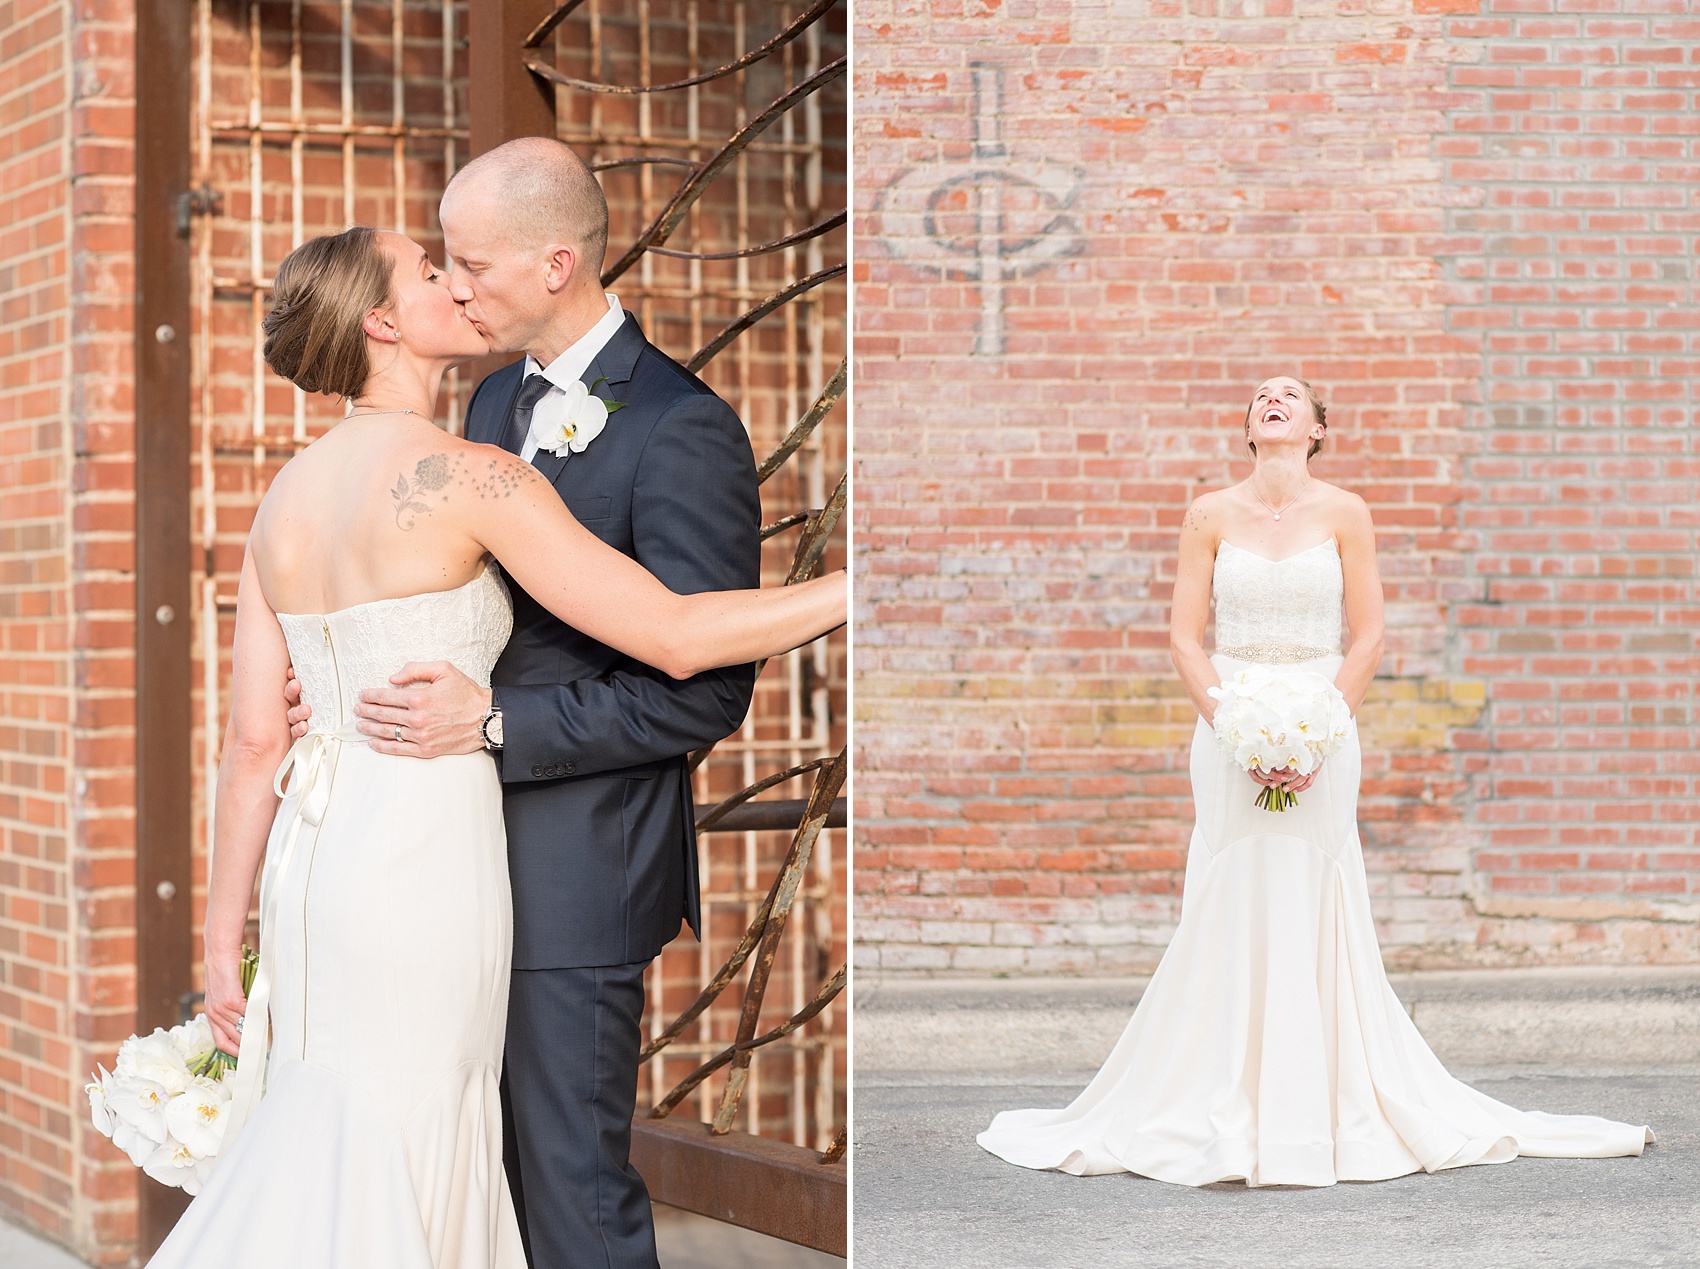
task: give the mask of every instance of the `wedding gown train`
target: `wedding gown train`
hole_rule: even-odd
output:
[[[518,1227],[503,1170],[499,1085],[511,956],[511,906],[500,783],[491,758],[484,752],[425,760],[378,755],[351,726],[358,691],[383,685],[407,661],[447,660],[484,686],[508,638],[512,606],[498,570],[489,564],[476,579],[457,589],[364,604],[324,615],[279,615],[314,729],[294,746],[278,777],[292,780],[270,832],[261,884],[261,972],[250,994],[231,1127],[248,1118],[150,1266],[219,1269],[525,1269]],[[271,1034],[269,1062],[264,1060],[268,993]]]
[[[1090,1085],[1066,1109],[1005,1111],[977,1139],[985,1149],[1016,1165],[1088,1175],[1127,1171],[1168,1182],[1195,1186],[1242,1179],[1249,1185],[1321,1186],[1530,1156],[1593,1157],[1640,1155],[1650,1130],[1591,1116],[1520,1112],[1451,1078],[1422,1038],[1387,981],[1374,929],[1356,819],[1361,760],[1356,729],[1290,811],[1275,814],[1253,807],[1258,787],[1223,751],[1201,719],[1192,742],[1190,772],[1196,805],[1179,926],[1123,1035]],[[1342,576],[1338,553],[1330,541],[1279,562],[1223,543],[1212,579],[1218,642],[1212,662],[1224,680],[1250,663],[1303,666],[1333,679],[1340,669]]]

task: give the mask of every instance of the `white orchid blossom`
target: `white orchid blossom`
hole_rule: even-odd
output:
[[[163,1112],[171,1096],[163,1084],[140,1076],[115,1076],[109,1091],[109,1106],[117,1117],[157,1144],[163,1142],[168,1135]]]
[[[90,1081],[85,1087],[89,1102],[92,1122],[95,1128],[108,1137],[112,1136],[116,1120],[107,1101],[107,1087],[111,1077],[104,1067],[97,1066],[98,1076]]]
[[[170,1096],[182,1092],[189,1086],[191,1076],[184,1058],[180,1056],[171,1034],[161,1028],[144,1037],[136,1037],[134,1047],[128,1054],[121,1048],[115,1074],[127,1078],[134,1077],[149,1080],[162,1085]]]
[[[166,1111],[166,1123],[172,1137],[184,1144],[197,1159],[210,1157],[217,1154],[221,1144],[228,1116],[230,1093],[220,1083],[208,1080],[198,1080],[188,1091],[172,1099]]]
[[[610,414],[623,407],[623,403],[606,401],[594,395],[582,381],[575,381],[550,393],[537,402],[533,409],[530,435],[540,451],[547,451],[559,456],[583,452],[605,428]]]
[[[179,1187],[192,1196],[198,1193],[200,1186],[196,1165],[198,1161],[185,1144],[175,1140],[168,1140],[149,1155],[141,1165],[146,1174],[162,1184]]]

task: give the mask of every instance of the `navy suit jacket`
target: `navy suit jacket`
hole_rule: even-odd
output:
[[[512,637],[492,673],[494,703],[503,710],[504,749],[499,756],[514,904],[514,968],[541,969],[617,965],[650,959],[678,934],[683,920],[701,937],[693,808],[687,754],[736,731],[751,706],[754,666],[714,670],[680,682],[565,625],[509,580],[515,608]],[[630,314],[583,378],[598,396],[626,404],[587,448],[564,459],[541,451],[533,461],[587,530],[643,565],[677,594],[759,587],[760,505],[752,448],[737,414],[702,382],[649,343]],[[480,384],[468,408],[466,436],[473,441],[500,445],[524,374],[524,361],[495,372]]]

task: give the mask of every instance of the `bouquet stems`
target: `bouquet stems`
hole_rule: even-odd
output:
[[[1255,800],[1254,805],[1267,811],[1282,812],[1297,804],[1297,796],[1284,786],[1266,786]]]

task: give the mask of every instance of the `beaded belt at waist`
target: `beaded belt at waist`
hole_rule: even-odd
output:
[[[1340,655],[1339,649],[1284,644],[1261,643],[1257,644],[1217,647],[1214,654],[1232,659],[1257,664],[1288,664],[1320,659]]]

